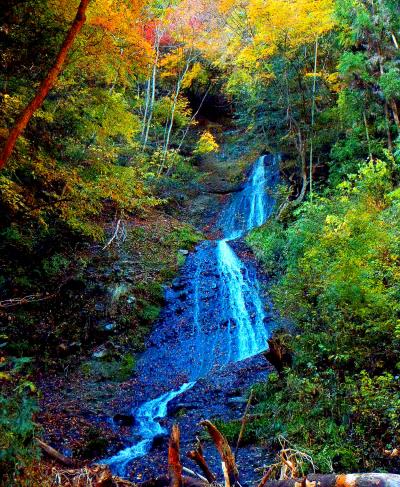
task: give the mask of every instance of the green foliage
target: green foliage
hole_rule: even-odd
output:
[[[396,67],[390,67],[388,71],[381,76],[379,83],[382,90],[387,100],[393,99],[398,97],[400,92],[400,70]]]
[[[390,157],[385,161],[369,162],[361,165],[357,174],[350,175],[330,198],[316,197],[313,203],[305,203],[296,213],[296,220],[286,228],[274,221],[256,231],[247,239],[269,271],[277,275],[272,292],[275,304],[283,316],[296,325],[289,343],[295,354],[294,368],[286,372],[284,380],[277,380],[274,375],[255,392],[258,402],[255,412],[266,415],[259,425],[259,437],[271,440],[281,433],[300,448],[310,452],[321,471],[345,471],[381,468],[389,464],[383,452],[398,444],[400,403],[399,360],[400,342],[396,333],[400,312],[399,302],[400,214],[397,202],[397,190],[393,190],[393,181],[398,176],[394,160]]]
[[[0,381],[2,385],[2,391],[0,397],[0,478],[2,485],[14,485],[14,476],[38,458],[38,452],[34,442],[34,438],[37,428],[33,420],[33,414],[38,410],[34,394],[36,390],[34,384],[25,376],[24,371],[30,360],[26,358],[13,358],[8,360],[3,359],[0,363]]]
[[[182,249],[190,249],[202,239],[202,234],[189,225],[183,225],[179,227],[174,229],[166,238],[166,242],[175,246]]]
[[[118,382],[122,382],[128,380],[132,375],[136,365],[136,357],[129,353],[114,358],[112,354],[108,355],[103,359],[99,360],[92,360],[82,364],[81,369],[83,373],[91,378],[99,381],[106,380],[110,380]]]

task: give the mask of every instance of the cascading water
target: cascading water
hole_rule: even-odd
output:
[[[136,423],[135,434],[138,439],[133,445],[122,450],[114,456],[103,461],[117,474],[124,475],[130,462],[147,454],[151,448],[154,439],[166,432],[158,420],[166,416],[168,403],[178,396],[195,386],[197,380],[207,375],[215,368],[256,355],[265,349],[268,332],[265,323],[267,315],[255,270],[251,265],[246,265],[235,252],[229,242],[244,236],[251,229],[263,224],[271,214],[275,201],[267,189],[273,189],[277,181],[277,157],[263,156],[254,165],[243,190],[233,196],[221,215],[218,226],[222,232],[224,238],[216,242],[206,241],[199,245],[194,254],[188,257],[180,279],[175,283],[167,296],[168,303],[164,311],[157,337],[152,337],[149,347],[138,365],[138,376],[146,377],[145,390],[156,390],[170,386],[170,390],[154,399],[144,402],[133,411]],[[172,388],[179,376],[183,378],[179,387]]]

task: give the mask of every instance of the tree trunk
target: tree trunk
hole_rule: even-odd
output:
[[[151,78],[150,75],[147,81],[146,92],[145,109],[143,117],[143,124],[141,136],[141,139],[143,139],[145,134],[147,122],[147,118],[148,114],[150,100],[151,82]]]
[[[183,483],[182,478],[182,467],[180,459],[180,431],[178,425],[174,424],[172,430],[169,443],[168,458],[169,477],[170,481],[170,487],[182,487]]]
[[[400,121],[399,114],[396,101],[393,98],[391,101],[391,106],[395,123],[398,130],[399,132],[400,130]]]
[[[239,480],[239,472],[235,460],[234,456],[230,447],[226,439],[219,431],[214,424],[207,420],[201,422],[200,425],[206,428],[209,434],[213,441],[216,448],[221,458],[222,468],[224,475],[225,483],[225,487],[232,487],[236,485]]]
[[[150,103],[148,109],[148,115],[146,127],[144,134],[143,151],[145,151],[148,142],[149,134],[150,129],[152,120],[155,101],[156,88],[157,70],[160,53],[160,41],[163,34],[157,31],[156,34],[155,42],[156,56],[154,62],[151,79],[151,96]]]
[[[172,129],[174,124],[176,107],[184,78],[188,71],[191,63],[191,59],[189,58],[186,63],[184,70],[181,76],[178,78],[175,92],[172,106],[171,111],[170,119],[163,151],[162,162],[159,170],[157,175],[161,175],[164,169],[166,161],[171,137]]]
[[[314,137],[314,126],[316,103],[315,99],[316,95],[316,79],[317,73],[318,51],[318,36],[315,42],[314,65],[314,73],[312,95],[312,101],[311,124],[311,131],[310,150],[309,173],[310,196],[311,202],[313,198],[313,159]]]
[[[72,467],[76,466],[76,462],[72,459],[65,456],[53,448],[49,445],[38,438],[35,439],[35,440],[42,451],[48,456],[59,463],[65,466]]]
[[[17,140],[26,127],[35,112],[42,104],[47,95],[54,85],[62,69],[69,51],[76,37],[86,21],[86,11],[90,0],[81,0],[76,16],[60,49],[56,59],[55,63],[48,73],[46,77],[41,83],[35,96],[32,100],[26,107],[17,120],[14,126],[10,132],[0,155],[0,170],[4,167],[13,151]]]
[[[200,111],[205,101],[212,86],[211,82],[205,93],[197,110],[192,116],[184,132],[181,140],[177,150],[180,151],[180,150],[193,122],[196,118]]]

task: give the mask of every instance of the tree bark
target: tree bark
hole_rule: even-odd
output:
[[[166,161],[171,137],[172,129],[174,124],[175,118],[175,113],[178,100],[184,78],[188,71],[191,63],[191,59],[189,58],[186,63],[185,67],[181,75],[182,76],[178,76],[177,83],[172,105],[169,124],[166,135],[166,139],[164,143],[164,147],[163,151],[162,162],[158,172],[158,176],[162,174]]]
[[[168,460],[169,476],[170,482],[169,487],[182,487],[183,484],[182,479],[182,467],[180,459],[180,431],[178,425],[173,425],[169,443]]]
[[[231,449],[225,437],[221,433],[215,426],[214,424],[207,420],[202,422],[199,424],[206,428],[216,447],[221,458],[222,468],[224,475],[225,483],[225,487],[233,487],[239,480],[239,474],[235,459]]]
[[[151,124],[152,120],[155,101],[156,89],[157,71],[160,54],[160,43],[163,33],[157,30],[156,33],[155,42],[154,46],[156,55],[155,56],[152,72],[150,83],[151,85],[151,95],[148,109],[147,110],[148,115],[146,125],[144,132],[144,137],[143,146],[142,150],[145,151],[148,141]]]
[[[48,456],[59,463],[65,466],[72,467],[76,466],[76,462],[72,459],[65,456],[53,448],[49,445],[38,438],[36,438],[36,441],[41,450]]]
[[[216,481],[216,477],[214,473],[210,469],[204,457],[203,450],[200,442],[199,442],[196,450],[189,451],[186,456],[193,461],[199,466],[207,480],[211,484]]]
[[[313,159],[314,137],[314,123],[315,119],[316,99],[315,101],[316,93],[316,81],[317,73],[318,51],[318,36],[315,42],[314,65],[312,97],[311,125],[310,150],[309,173],[310,196],[311,202],[313,198]]]
[[[25,129],[36,110],[40,107],[55,83],[62,69],[69,51],[76,37],[82,28],[86,20],[86,11],[90,0],[81,0],[76,16],[60,49],[54,65],[49,71],[46,77],[41,83],[35,96],[22,112],[11,130],[2,150],[0,156],[0,170],[4,167],[12,153],[18,138]]]

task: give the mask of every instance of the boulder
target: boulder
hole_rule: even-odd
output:
[[[227,405],[232,408],[235,408],[240,407],[246,404],[247,403],[247,399],[243,397],[229,397],[227,401]]]
[[[152,443],[152,449],[159,448],[163,449],[161,450],[166,450],[168,446],[169,439],[169,435],[167,431],[166,433],[161,433],[155,436]]]
[[[120,413],[116,413],[113,418],[114,422],[120,426],[133,426],[135,423],[135,419],[133,415],[132,414]]]
[[[179,411],[184,410],[188,411],[189,410],[194,410],[199,408],[200,406],[199,402],[191,401],[187,401],[177,400],[175,401],[173,400],[168,403],[167,408],[167,414],[168,416],[172,416],[176,415]]]

